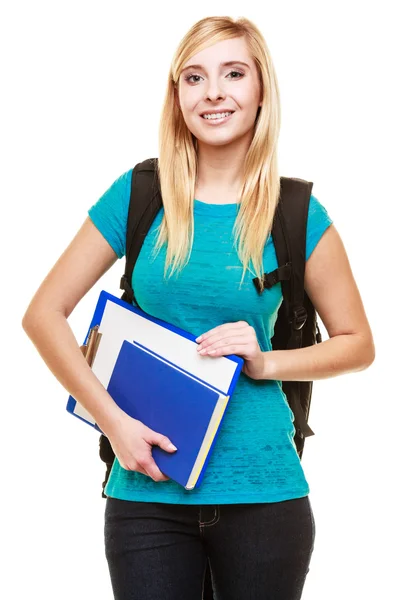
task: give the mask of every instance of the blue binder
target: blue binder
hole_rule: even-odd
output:
[[[170,454],[153,445],[153,456],[160,469],[168,476],[186,486],[198,486],[203,478],[227,404],[234,390],[244,362],[242,358],[236,355],[215,358],[198,356],[196,338],[202,331],[195,335],[144,312],[140,309],[103,290],[99,296],[96,308],[85,339],[86,344],[91,330],[98,325],[101,339],[95,360],[92,366],[93,371],[116,402],[127,412],[129,406],[134,407],[134,397],[126,393],[132,391],[131,372],[132,366],[128,369],[127,365],[139,361],[148,369],[153,369],[161,376],[156,378],[153,374],[144,379],[136,378],[142,385],[142,398],[153,389],[154,408],[162,397],[154,392],[161,389],[160,382],[165,377],[169,384],[161,390],[167,394],[168,400],[175,408],[165,415],[168,432],[158,420],[158,413],[151,416],[154,421],[144,422],[153,429],[168,436],[178,448],[177,452]],[[69,396],[66,408],[68,412],[103,433],[93,418],[73,397]],[[193,430],[193,444],[189,449],[186,428],[191,421],[184,409],[191,406],[199,420],[198,427]],[[175,385],[183,391],[187,400],[183,407],[171,392]],[[169,419],[175,409],[179,411],[180,421],[173,422]],[[204,403],[197,406],[195,398]],[[144,405],[140,405],[134,410],[142,410]],[[143,384],[149,385],[147,393]],[[202,433],[204,440],[200,443]],[[140,376],[140,370],[135,372]]]
[[[229,397],[219,390],[207,385],[140,344],[124,341],[108,386],[108,391],[120,408],[152,429],[167,436],[178,449],[175,453],[169,453],[157,446],[153,446],[152,455],[157,465],[163,473],[183,486],[187,489],[193,489],[201,482],[212,446],[226,409]]]

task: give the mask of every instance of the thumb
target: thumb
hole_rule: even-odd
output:
[[[152,431],[148,437],[147,441],[154,445],[157,445],[163,449],[169,452],[174,452],[178,449],[172,443],[168,437],[159,433]]]

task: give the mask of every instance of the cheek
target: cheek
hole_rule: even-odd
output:
[[[249,111],[258,106],[258,95],[254,94],[254,90],[250,90],[246,89],[248,90],[243,90],[243,93],[238,98],[238,102],[240,106]]]
[[[198,107],[199,103],[199,99],[192,97],[186,97],[183,99],[181,99],[181,110],[185,121],[192,120],[196,118],[199,111]]]
[[[198,120],[198,118],[194,111],[190,112],[189,110],[188,112],[183,114],[183,117],[185,121],[187,127],[191,132],[195,134],[199,131],[200,131],[201,124]]]
[[[198,102],[192,103],[184,105],[182,109],[182,114],[186,124],[190,130],[196,129],[200,129],[202,125],[201,117],[198,114],[200,110],[198,107]]]

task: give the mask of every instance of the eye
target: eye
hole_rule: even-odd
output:
[[[185,80],[188,81],[194,77],[200,77],[197,75],[192,74],[194,75],[189,75],[185,77]],[[198,81],[194,82],[194,83],[198,83],[196,82]]]
[[[233,77],[233,79],[238,79],[245,75],[244,74],[238,71],[231,71],[227,76],[234,74],[239,75],[239,77]],[[185,77],[185,81],[189,81],[194,77],[201,77],[198,75],[194,74],[190,74]],[[196,83],[199,81],[195,81],[192,83]]]
[[[240,76],[239,79],[242,76],[244,76],[244,74],[240,72],[236,71],[232,71],[228,74],[230,74],[234,73]],[[233,78],[235,79],[239,78],[237,77]]]

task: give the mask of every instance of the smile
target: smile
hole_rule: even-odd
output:
[[[219,119],[211,118],[213,119],[205,119],[204,117],[200,116],[203,122],[207,123],[209,125],[213,126],[226,123],[235,114],[233,111],[231,114],[225,117],[223,117]]]

